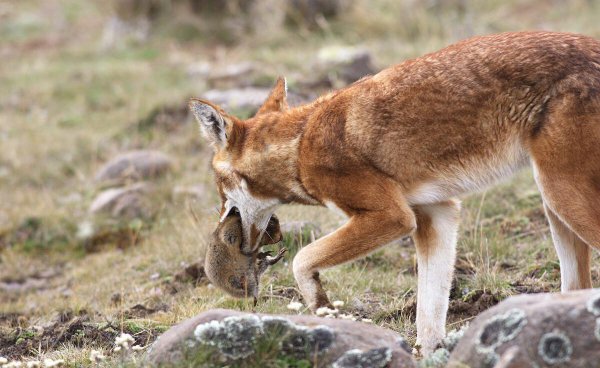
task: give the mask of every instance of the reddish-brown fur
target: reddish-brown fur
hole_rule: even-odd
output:
[[[563,273],[563,289],[589,287],[589,246],[600,247],[600,42],[581,35],[544,32],[522,32],[472,38],[419,58],[391,67],[301,107],[287,109],[283,83],[280,79],[268,100],[255,117],[241,121],[202,101],[192,101],[191,106],[208,135],[220,120],[204,116],[222,116],[222,128],[228,132],[225,141],[214,134],[210,140],[217,143],[213,163],[225,213],[229,206],[245,207],[244,198],[253,198],[246,211],[248,228],[273,212],[275,205],[289,203],[317,204],[340,208],[351,219],[338,230],[301,250],[294,261],[294,273],[306,301],[314,308],[329,304],[318,280],[318,270],[360,257],[401,236],[416,232],[420,273],[425,273],[419,280],[419,301],[433,299],[431,309],[419,306],[423,322],[418,322],[419,343],[430,352],[443,334],[443,324],[453,261],[459,207],[456,196],[484,187],[531,163],[550,219]],[[255,251],[262,226],[254,226],[245,239],[246,250]],[[427,319],[436,319],[435,324],[427,325]]]

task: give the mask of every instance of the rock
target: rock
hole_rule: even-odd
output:
[[[255,111],[261,106],[268,96],[270,92],[270,90],[266,88],[246,87],[244,88],[240,88],[221,90],[210,90],[203,94],[204,98],[220,106],[227,111],[238,110]]]
[[[202,361],[194,360],[197,365],[208,364],[231,365],[242,360],[251,360],[268,364],[264,359],[284,358],[288,362],[298,361],[313,362],[318,358],[318,366],[349,367],[417,367],[404,339],[394,332],[374,325],[351,321],[300,315],[289,315],[274,316],[245,313],[228,310],[212,310],[187,320],[172,328],[159,337],[147,354],[148,363],[154,365],[175,364],[185,359],[204,357]],[[265,342],[269,342],[271,347],[267,352],[263,352]]]
[[[471,324],[450,356],[449,367],[499,367],[506,368],[529,367],[596,367],[600,358],[600,289],[591,289],[561,294],[557,293],[522,295],[509,298],[478,316]]]
[[[152,191],[152,187],[145,183],[137,183],[127,187],[115,188],[107,189],[99,193],[90,205],[89,212],[93,214],[106,214],[116,218],[125,218],[129,219],[138,218],[149,218],[152,214],[152,209],[148,202],[147,195]]]
[[[227,87],[244,85],[247,81],[252,79],[258,67],[254,63],[248,62],[241,62],[243,63],[229,64],[221,67],[217,67],[210,71],[209,75],[207,77],[208,82],[211,86],[218,87]]]
[[[95,181],[102,184],[115,185],[122,184],[128,182],[161,177],[170,171],[173,165],[171,158],[162,152],[147,150],[140,150],[138,151],[132,151],[120,154],[115,157],[101,167],[95,177]]]
[[[446,336],[442,341],[439,347],[432,353],[425,357],[419,361],[419,368],[442,368],[446,367],[451,353],[462,338],[466,330],[466,324],[461,329],[457,330],[452,330],[448,332]]]
[[[338,88],[356,81],[365,76],[374,74],[377,72],[372,63],[372,58],[370,53],[367,49],[356,47],[325,47],[320,50],[318,54],[315,69],[318,70],[317,77],[307,84],[311,87]]]
[[[247,112],[253,115],[264,102],[270,93],[270,88],[248,87],[243,88],[237,88],[221,90],[210,90],[203,94],[203,98],[220,106],[227,111],[237,110]],[[288,101],[290,106],[295,106],[309,101],[311,97],[294,93],[288,92]]]
[[[189,64],[186,71],[187,75],[191,77],[203,77],[201,78],[207,77],[210,73],[212,66],[210,62],[206,61],[196,61],[196,62]]]
[[[197,200],[205,198],[207,193],[207,190],[205,186],[201,184],[196,185],[188,186],[175,186],[173,189],[172,194],[175,199],[181,199],[186,198],[197,199]]]

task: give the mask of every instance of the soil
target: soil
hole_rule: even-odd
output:
[[[0,315],[0,355],[10,360],[39,355],[40,351],[43,352],[55,350],[61,345],[68,344],[78,347],[84,346],[99,349],[109,349],[113,347],[115,338],[123,332],[131,334],[138,345],[145,346],[154,341],[159,336],[159,331],[152,330],[130,331],[126,325],[123,330],[110,322],[99,324],[91,321],[91,316],[85,310],[76,315],[71,310],[59,314],[52,323],[44,327],[22,327],[21,320],[26,320],[24,316],[16,315]]]
[[[498,296],[486,291],[478,290],[471,293],[464,299],[454,299],[450,300],[447,322],[451,323],[467,320],[477,315],[500,302],[501,298]],[[414,323],[416,320],[416,315],[417,307],[415,298],[402,308],[382,316],[382,320],[390,321],[398,319],[402,317],[407,317]]]

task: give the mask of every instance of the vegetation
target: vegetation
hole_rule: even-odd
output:
[[[487,1],[439,0],[434,1],[358,0],[334,18],[318,17],[316,23],[282,25],[278,32],[233,32],[220,24],[239,14],[205,17],[190,14],[179,4],[170,16],[153,18],[147,39],[126,41],[104,48],[101,37],[112,10],[99,2],[65,0],[0,2],[0,251],[0,356],[23,360],[64,359],[70,366],[88,366],[91,349],[102,350],[108,358],[101,365],[112,366],[132,364],[111,351],[115,337],[123,331],[132,334],[139,345],[148,346],[162,330],[212,307],[271,313],[291,313],[285,306],[299,297],[291,270],[290,257],[311,239],[311,232],[285,237],[285,245],[294,250],[263,277],[260,302],[254,307],[251,300],[236,300],[204,283],[178,282],[177,273],[202,257],[205,240],[217,221],[218,200],[209,166],[210,152],[191,120],[174,113],[174,124],[168,129],[147,119],[168,106],[184,106],[186,99],[216,87],[204,76],[193,71],[202,63],[215,67],[252,60],[261,72],[250,83],[268,87],[279,74],[288,76],[291,91],[307,92],[304,82],[314,74],[312,60],[323,47],[347,45],[367,48],[379,68],[435,50],[470,35],[540,28],[584,33],[600,39],[600,4],[593,1],[491,0]],[[528,169],[510,181],[464,199],[457,266],[448,323],[449,328],[459,328],[479,312],[511,294],[560,290],[559,267],[534,181]],[[322,278],[332,300],[344,300],[346,312],[396,330],[414,344],[416,265],[414,248],[409,241],[399,241],[355,262],[324,272]],[[174,173],[155,183],[162,198],[152,219],[115,224],[121,231],[88,248],[79,235],[92,219],[87,208],[100,189],[92,178],[98,167],[119,152],[140,148],[161,150],[176,160]],[[324,208],[288,206],[277,213],[282,222],[311,221],[326,234],[344,221]],[[201,184],[205,191],[200,199],[174,197],[172,187]],[[595,254],[592,277],[597,283],[600,264]],[[47,331],[57,331],[61,339],[52,338]]]

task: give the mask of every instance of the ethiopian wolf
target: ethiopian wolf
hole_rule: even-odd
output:
[[[234,207],[240,213],[243,227],[242,253],[258,253],[261,236],[277,206],[289,203],[326,206],[343,212],[350,218],[343,226],[300,250],[293,262],[293,273],[305,300],[312,309],[330,305],[319,279],[319,270],[357,259],[402,236],[413,235],[418,260],[417,341],[425,353],[431,352],[445,335],[445,321],[455,257],[460,206],[457,196],[484,188],[528,165],[533,168],[560,262],[563,291],[590,287],[590,248],[600,246],[600,41],[582,35],[544,32],[523,32],[477,37],[454,44],[439,51],[396,65],[302,106],[288,109],[285,80],[279,79],[267,100],[252,119],[240,120],[207,101],[192,99],[189,104],[204,134],[214,147],[213,167],[222,202],[222,220]]]

